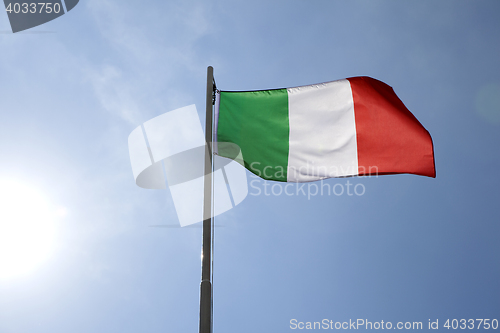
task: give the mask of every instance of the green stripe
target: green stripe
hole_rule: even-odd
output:
[[[218,142],[231,142],[236,144],[240,147],[246,169],[267,180],[287,181],[287,173],[289,146],[288,94],[286,89],[244,92],[220,92],[220,98],[219,117],[217,138]],[[219,156],[230,157],[234,154],[219,147]]]

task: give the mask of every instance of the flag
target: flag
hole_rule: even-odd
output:
[[[213,151],[220,156],[234,158],[234,153],[224,147],[223,142],[234,143],[240,147],[244,166],[253,173],[267,180],[295,182],[306,182],[335,177],[398,174],[404,173],[435,177],[435,168],[432,138],[429,133],[405,106],[389,85],[369,77],[355,77],[324,83],[291,88],[254,91],[219,91],[216,97],[215,120],[214,128],[218,144]]]

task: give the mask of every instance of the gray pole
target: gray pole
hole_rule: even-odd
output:
[[[212,296],[211,273],[211,245],[212,237],[211,233],[212,215],[211,209],[212,203],[212,146],[212,108],[213,104],[212,100],[213,88],[213,69],[210,65],[207,69],[206,113],[206,125],[205,129],[207,148],[205,151],[205,164],[204,187],[204,205],[203,209],[204,213],[202,247],[202,275],[200,297],[200,333],[212,333]]]

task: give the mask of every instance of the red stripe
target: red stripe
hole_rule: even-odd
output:
[[[354,104],[357,138],[359,175],[390,174],[406,173],[432,177],[436,176],[432,139],[429,133],[405,106],[395,93],[391,87],[380,81],[367,77],[348,78],[351,85]]]

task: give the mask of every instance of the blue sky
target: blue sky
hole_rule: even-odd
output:
[[[499,206],[500,80],[500,3],[496,1],[211,1],[170,1],[82,0],[71,12],[49,23],[12,35],[6,13],[0,15],[0,177],[28,184],[43,194],[54,210],[66,212],[54,219],[56,234],[51,256],[27,275],[0,280],[0,333],[116,332],[196,332],[198,328],[201,228],[154,228],[150,225],[179,223],[169,191],[143,190],[134,184],[127,146],[127,135],[140,124],[162,113],[195,103],[203,123],[206,66],[213,65],[219,89],[242,90],[290,87],[364,75],[379,79],[392,86],[406,105],[429,131],[434,139],[437,179],[406,175],[348,179],[353,184],[362,184],[366,190],[363,196],[280,196],[250,195],[239,206],[216,219],[215,252],[214,301],[214,332],[288,332],[291,318],[305,322],[326,319],[342,322],[360,318],[375,322],[436,321],[442,325],[446,319],[500,318],[500,210]],[[347,179],[330,179],[328,185],[346,184]]]

